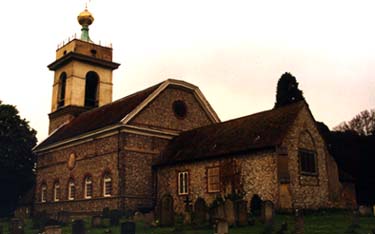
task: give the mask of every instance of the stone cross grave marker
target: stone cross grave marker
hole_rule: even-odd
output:
[[[194,206],[194,224],[198,225],[202,225],[202,224],[206,223],[207,219],[207,216],[208,208],[204,199],[200,198],[198,198],[195,203]]]

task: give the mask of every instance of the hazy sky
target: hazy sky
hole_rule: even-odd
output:
[[[88,7],[96,19],[90,29],[90,35],[95,42],[104,44],[113,43],[114,61],[122,64],[114,73],[114,100],[169,78],[182,79],[199,87],[223,121],[272,108],[274,104],[276,85],[279,78],[286,71],[291,72],[297,78],[316,120],[325,122],[331,128],[345,120],[349,120],[358,112],[375,107],[375,1],[356,1],[334,0],[326,1],[278,0],[274,1],[198,0],[92,0]],[[0,26],[1,32],[0,55],[1,60],[0,99],[5,103],[16,105],[22,116],[30,121],[30,125],[37,130],[39,142],[47,136],[48,120],[51,104],[53,73],[45,67],[54,61],[57,45],[75,34],[80,35],[80,28],[76,17],[84,8],[85,0],[22,0],[18,1],[1,1],[0,6]]]

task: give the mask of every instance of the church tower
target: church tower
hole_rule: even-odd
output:
[[[54,78],[51,111],[49,115],[50,122],[49,127],[49,134],[63,124],[71,120],[83,112],[106,104],[112,102],[112,71],[118,68],[120,64],[112,62],[112,48],[93,43],[89,36],[89,26],[95,21],[92,15],[87,9],[79,14],[78,21],[82,28],[81,38],[72,40],[57,49],[56,54],[56,60],[47,67],[54,72]]]

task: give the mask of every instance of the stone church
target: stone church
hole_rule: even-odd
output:
[[[187,199],[193,203],[200,197],[209,205],[218,197],[236,193],[249,203],[255,195],[274,204],[277,209],[308,208],[312,209],[336,207],[343,208],[356,206],[353,184],[340,179],[338,167],[329,153],[308,106],[304,101],[228,121],[222,122],[197,86],[184,81],[169,79],[118,100],[112,102],[112,72],[121,65],[112,61],[112,48],[95,44],[89,37],[89,26],[95,18],[85,9],[77,18],[83,29],[81,38],[72,40],[57,49],[55,61],[47,67],[54,72],[53,91],[48,138],[41,142],[34,150],[37,155],[37,174],[34,207],[36,211],[44,210],[50,213],[65,211],[77,214],[88,214],[100,212],[105,208],[125,210],[152,209],[159,206],[163,199],[168,198],[175,212],[180,213],[184,211]]]

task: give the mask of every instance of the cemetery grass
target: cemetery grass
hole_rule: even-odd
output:
[[[349,213],[341,212],[334,212],[332,213],[325,213],[305,215],[304,220],[304,224],[305,234],[345,234],[352,223],[352,217]],[[213,232],[212,228],[208,226],[202,229],[195,229],[188,225],[184,225],[179,232],[173,227],[150,227],[139,221],[136,225],[136,234],[175,234],[179,233],[184,234],[212,234]],[[232,227],[228,230],[230,234],[263,234],[266,226],[257,220],[253,226],[239,227]],[[292,234],[294,230],[294,216],[278,214],[275,219],[272,233],[277,233],[280,229],[282,223],[287,221],[288,229],[284,234]],[[110,227],[96,228],[90,228],[91,221],[88,217],[85,221],[86,230],[86,234],[105,234],[110,230],[110,234],[121,234],[120,225]],[[368,234],[371,230],[375,229],[375,217],[361,217],[359,220],[359,227],[355,228],[355,232],[350,233],[364,234]],[[25,234],[38,234],[38,229],[32,229],[32,223],[30,219],[26,219],[25,222]],[[6,220],[0,220],[0,225],[3,225],[3,234],[8,234],[8,225]],[[62,234],[71,234],[71,225],[68,224],[62,227]],[[120,221],[126,221],[124,218]]]

